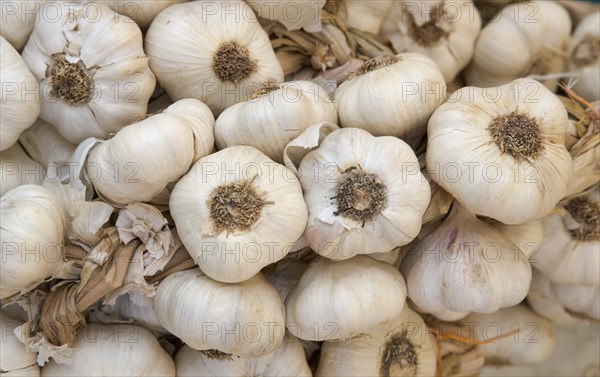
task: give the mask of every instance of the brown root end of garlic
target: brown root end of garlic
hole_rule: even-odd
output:
[[[236,84],[248,77],[257,70],[257,61],[252,59],[251,59],[249,51],[247,47],[240,44],[234,40],[230,40],[221,44],[213,56],[212,68],[217,77],[222,81],[230,81]]]
[[[543,148],[541,133],[538,125],[535,119],[525,114],[518,113],[516,110],[508,114],[495,117],[487,128],[493,140],[503,153],[507,153],[518,161],[521,161],[537,157]]]
[[[417,354],[414,346],[408,338],[406,330],[405,330],[400,333],[395,334],[388,339],[382,348],[380,355],[380,368],[379,375],[384,377],[395,376],[412,376],[416,375],[418,362]]]
[[[386,187],[380,179],[375,174],[363,172],[360,167],[352,167],[343,172],[344,176],[338,187],[336,196],[331,199],[337,199],[337,209],[334,213],[335,216],[343,216],[362,223],[363,227],[366,222],[375,218],[385,208],[387,200],[387,191]]]
[[[589,35],[578,45],[573,51],[573,61],[576,65],[581,67],[593,64],[600,60],[600,37],[593,35]]]
[[[579,225],[578,229],[571,229],[570,231],[572,238],[582,241],[593,241],[600,240],[600,207],[598,203],[594,203],[584,198],[576,198],[569,201],[564,207],[570,215]]]
[[[93,97],[95,84],[91,73],[87,68],[82,60],[77,61],[77,63],[71,63],[66,60],[63,54],[58,54],[53,57],[53,63],[48,75],[51,88],[51,95],[66,102],[71,105],[78,106],[84,105],[91,101]]]

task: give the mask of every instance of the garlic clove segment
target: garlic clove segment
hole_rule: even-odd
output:
[[[146,35],[145,45],[150,59],[150,66],[161,84],[173,100],[179,100],[185,98],[197,98],[207,104],[216,117],[228,107],[258,91],[267,82],[283,82],[283,71],[276,57],[267,35],[258,22],[252,8],[241,0],[228,0],[215,3],[197,1],[173,5],[164,10],[155,18]]]
[[[205,157],[196,162],[187,174],[179,180],[172,191],[169,206],[180,237],[193,259],[203,272],[213,279],[228,283],[241,282],[254,276],[264,267],[285,257],[303,233],[307,223],[307,209],[302,194],[302,189],[295,175],[287,168],[273,161],[257,149],[246,146],[234,146]]]
[[[347,259],[359,254],[379,253],[388,252],[397,246],[406,244],[416,237],[421,227],[422,217],[430,201],[430,189],[427,181],[420,172],[418,160],[411,148],[402,140],[391,137],[375,137],[358,128],[346,128],[333,132],[325,137],[319,147],[305,156],[300,164],[299,175],[309,212],[308,225],[306,229],[306,237],[311,248],[321,255],[336,260]]]
[[[260,273],[241,283],[232,284],[222,283],[211,279],[195,268],[190,270],[174,273],[163,280],[159,285],[154,301],[155,312],[164,328],[176,336],[193,349],[220,354],[224,353],[246,357],[257,357],[266,355],[274,351],[283,341],[285,330],[285,319],[284,306],[277,292]]]
[[[404,279],[397,269],[387,263],[378,261],[363,255],[358,255],[354,258],[342,261],[333,261],[320,257],[314,260],[303,274],[298,283],[289,293],[285,301],[286,311],[286,325],[289,332],[301,339],[319,341],[351,338],[363,334],[368,334],[375,327],[395,320],[401,315],[406,299],[406,285]]]
[[[575,79],[576,81],[572,88],[577,94],[590,102],[592,102],[600,99],[600,12],[596,12],[586,16],[580,23],[573,34],[572,39],[569,62],[569,71],[576,71],[579,75]]]
[[[560,100],[540,83],[531,79],[518,79],[505,85],[487,88],[465,87],[455,92],[448,102],[438,108],[429,120],[426,160],[427,171],[430,177],[447,191],[471,212],[498,220],[506,224],[520,224],[545,216],[567,192],[567,187],[573,173],[572,159],[564,144],[568,115]]]
[[[0,334],[2,341],[0,344],[1,349],[0,356],[0,368],[2,376],[40,376],[40,370],[36,363],[36,354],[28,350],[19,340],[15,334],[16,328],[22,324],[19,320],[14,319],[3,313],[0,313]]]

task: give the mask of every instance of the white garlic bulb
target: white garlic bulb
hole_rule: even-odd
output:
[[[307,219],[307,211],[300,184],[294,174],[282,165],[278,164],[256,149],[248,146],[234,146],[203,158],[196,162],[187,174],[178,181],[171,194],[169,207],[182,241],[192,258],[204,273],[213,279],[227,283],[241,282],[252,277],[264,267],[285,257],[304,231]]]
[[[227,0],[215,3],[200,1],[172,5],[160,13],[152,23],[146,35],[145,44],[150,60],[150,65],[158,80],[173,100],[188,98],[197,98],[206,103],[216,117],[228,107],[258,91],[266,82],[283,82],[283,71],[276,57],[266,32],[262,29],[249,5],[239,0]],[[183,38],[192,35],[196,38]]]
[[[294,81],[281,84],[274,84],[255,93],[251,98],[240,102],[228,108],[217,118],[215,126],[215,139],[217,147],[221,149],[236,145],[248,145],[256,148],[277,162],[283,162],[283,153],[286,145],[310,126],[322,121],[326,122],[337,123],[337,112],[327,92],[317,83],[305,81]]]
[[[327,340],[346,339],[367,333],[375,326],[393,321],[399,317],[404,307],[406,296],[406,284],[401,274],[393,266],[362,255],[343,261],[333,261],[320,257],[314,260],[303,274],[298,283],[289,293],[285,300],[286,314],[286,325],[289,332],[301,339],[318,341]]]
[[[70,159],[76,149],[76,145],[70,142],[61,135],[53,126],[42,120],[38,119],[35,123],[21,134],[19,141],[31,157],[45,167],[51,166],[56,169],[56,176],[63,175],[63,169],[69,170],[69,165]]]
[[[189,0],[134,0],[94,0],[95,2],[104,4],[114,11],[130,18],[139,25],[140,29],[147,29],[150,25],[153,19],[164,9],[174,4],[184,2]]]
[[[26,0],[14,1],[2,0],[0,3],[0,22],[1,26],[0,31],[0,35],[6,39],[16,50],[20,51],[26,43],[33,29],[38,16],[39,7],[48,0]]]
[[[148,66],[148,60],[143,50],[142,35],[139,27],[127,17],[119,15],[102,5],[91,2],[76,3],[48,2],[41,7],[40,14],[58,14],[54,17],[41,17],[22,53],[23,58],[38,81],[41,104],[40,118],[53,125],[69,142],[78,143],[89,137],[104,138],[145,114],[148,101],[155,87],[155,78]]]
[[[457,75],[469,62],[473,55],[477,38],[481,28],[481,17],[471,1],[428,0],[420,2],[403,1],[395,1],[383,25],[381,34],[389,39],[395,51],[399,53],[408,52],[420,53],[429,56],[437,63],[443,74],[446,82],[452,81]]]
[[[600,99],[600,12],[596,12],[586,16],[577,27],[572,37],[571,49],[569,63],[569,71],[579,72],[579,76],[575,78],[577,80],[572,89],[580,96],[591,102]]]
[[[2,340],[0,344],[1,349],[0,356],[0,369],[2,376],[40,376],[40,370],[36,363],[36,354],[28,350],[18,339],[15,335],[15,331],[22,323],[14,319],[3,313],[0,313],[0,336]]]
[[[19,293],[25,293],[51,276],[64,264],[62,250],[66,224],[66,215],[63,208],[57,199],[47,190],[40,186],[30,185],[24,185],[15,188],[2,196],[0,200],[0,216],[1,220],[0,237],[2,260],[2,273],[0,277],[0,299]]]
[[[214,145],[213,131],[214,127],[214,119],[211,112],[206,105],[195,99],[179,100],[162,112],[122,129],[112,138],[93,147],[87,156],[86,173],[97,193],[106,201],[120,206],[137,201],[149,201],[163,191],[168,184],[179,180],[197,160],[211,153]]]
[[[449,215],[434,231],[418,242],[403,260],[400,269],[407,282],[409,297],[422,309],[430,313],[442,312],[440,311],[491,313],[501,308],[515,305],[524,299],[527,294],[531,280],[531,267],[522,251],[510,240],[491,226],[478,219],[455,202]]]
[[[199,376],[208,377],[212,376],[217,377],[227,376],[231,377],[264,376],[275,377],[279,376],[311,377],[312,374],[306,360],[302,344],[299,340],[287,334],[282,343],[270,354],[261,357],[249,358],[220,355],[213,353],[194,350],[188,346],[183,346],[178,352],[175,358],[175,362],[178,377],[195,377]]]
[[[383,325],[374,326],[371,331],[351,339],[331,342],[327,340],[322,346],[319,363],[315,375],[317,377],[332,376],[413,376],[428,377],[436,375],[437,350],[434,337],[421,317],[406,306],[399,317]]]
[[[566,193],[569,181],[573,173],[572,160],[564,144],[568,115],[560,100],[540,83],[531,79],[518,79],[505,85],[487,88],[465,87],[455,92],[446,104],[439,107],[429,120],[426,162],[428,175],[473,213],[496,219],[506,224],[520,224],[546,215]]]
[[[600,188],[596,187],[589,195],[582,196],[569,200],[563,207],[563,213],[552,214],[543,218],[544,236],[539,248],[539,252],[535,254],[531,263],[552,281],[561,284],[574,284],[600,286]]]
[[[335,90],[335,103],[337,108],[341,126],[361,128],[376,136],[397,136],[411,145],[419,142],[426,130],[427,121],[435,109],[446,100],[446,88],[444,78],[437,64],[429,57],[414,53],[406,53],[394,56],[381,56],[367,61],[346,81]]]
[[[8,149],[0,152],[0,174],[1,178],[0,187],[0,196],[18,186],[29,184],[41,184],[44,179],[45,173],[42,166],[28,156],[19,143],[17,143]]]
[[[171,274],[160,283],[154,301],[155,312],[163,326],[193,349],[204,351],[214,351],[246,357],[257,357],[266,355],[274,351],[283,341],[285,330],[285,316],[283,304],[277,292],[260,273],[242,283],[230,284],[214,281],[197,269],[192,269]]]
[[[305,156],[300,165],[299,174],[309,212],[309,217],[306,235],[310,247],[324,257],[338,260],[350,258],[358,254],[390,252],[394,247],[406,244],[416,237],[421,227],[422,217],[430,201],[430,189],[427,181],[420,172],[418,160],[411,148],[402,140],[391,137],[375,137],[363,130],[355,128],[344,128],[326,136],[319,147]]]
[[[321,11],[327,0],[305,0],[297,2],[288,0],[275,2],[268,0],[245,0],[255,12],[257,16],[270,20],[275,20],[280,22],[285,26],[287,30],[294,30],[303,29],[308,32],[320,32],[322,27],[321,20]]]
[[[149,376],[174,377],[176,373],[174,362],[167,352],[161,347],[157,339],[148,331],[140,327],[132,325],[109,325],[89,324],[77,334],[73,347],[71,362],[67,364],[59,364],[52,360],[42,368],[42,376],[46,377],[87,376]]]
[[[15,49],[5,38],[0,36],[0,69],[2,73],[0,81],[0,94],[2,98],[0,106],[0,151],[6,150],[16,143],[21,133],[34,123],[40,111],[40,105],[37,82],[36,79],[29,70],[23,59]]]

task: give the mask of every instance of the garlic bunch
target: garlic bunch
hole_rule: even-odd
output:
[[[0,236],[2,259],[2,273],[0,277],[0,300],[14,294],[27,292],[46,279],[51,277],[64,265],[62,248],[66,224],[65,212],[59,201],[47,190],[40,186],[24,185],[15,188],[2,196],[0,200]]]
[[[600,99],[600,11],[586,16],[577,27],[572,38],[571,49],[569,63],[569,71],[574,71],[580,74],[576,78],[576,82],[573,86],[573,90],[579,95],[589,101],[595,101]]]
[[[70,160],[77,146],[70,142],[61,135],[53,126],[42,120],[38,119],[35,123],[21,134],[19,141],[27,152],[32,158],[43,166],[47,168],[51,165],[56,169],[56,176],[63,175],[62,173],[67,173],[72,165],[70,165]]]
[[[264,267],[285,257],[304,231],[307,219],[307,208],[302,196],[302,189],[297,179],[289,169],[273,161],[257,149],[246,146],[234,146],[200,159],[177,183],[171,194],[169,207],[182,241],[195,262],[206,275],[216,280],[229,283],[243,281],[252,277]]]
[[[40,369],[36,363],[36,354],[28,350],[18,339],[15,335],[15,331],[21,324],[20,322],[3,313],[0,313],[0,336],[2,340],[1,344],[0,361],[0,369],[2,377],[31,376],[40,376]]]
[[[303,274],[298,283],[289,293],[285,300],[286,316],[286,325],[289,332],[301,339],[318,341],[327,340],[346,339],[370,332],[374,327],[396,320],[401,314],[406,298],[406,284],[401,274],[393,266],[359,254],[354,258],[342,261],[333,261],[320,257],[314,260]]]
[[[527,294],[531,280],[531,267],[522,251],[509,239],[490,225],[478,219],[455,201],[449,216],[434,231],[418,242],[403,260],[400,269],[407,282],[409,297],[422,309],[431,313],[444,311],[490,313],[504,307],[509,307],[517,304],[524,299]]]
[[[45,174],[43,167],[38,163],[30,158],[23,149],[19,142],[8,149],[0,152],[0,174],[1,178],[0,187],[0,197],[16,187],[28,184],[41,184],[44,178]]]
[[[322,27],[321,20],[321,10],[326,3],[326,0],[304,0],[299,2],[291,1],[285,1],[275,2],[268,0],[245,0],[255,12],[257,16],[270,20],[274,20],[278,21],[282,24],[289,30],[294,30],[303,29],[308,32],[316,32],[321,31]]]
[[[219,115],[223,110],[258,91],[266,82],[283,82],[283,73],[280,65],[275,56],[267,35],[262,29],[249,5],[239,0],[227,0],[215,3],[200,1],[172,5],[160,13],[152,23],[146,35],[145,46],[150,59],[150,65],[158,80],[173,100],[188,98],[200,99],[207,104],[215,116]],[[196,36],[191,38],[183,36]]]
[[[42,4],[48,0],[28,0],[12,1],[2,0],[0,8],[0,35],[8,41],[16,50],[20,51],[26,43],[31,33],[38,18],[37,13]]]
[[[42,375],[46,377],[87,376],[149,376],[174,377],[176,373],[174,362],[169,355],[161,346],[156,338],[149,332],[141,327],[130,325],[106,325],[90,324],[78,334],[73,346],[72,358],[70,364],[59,364],[53,360],[42,368]]]
[[[124,128],[109,140],[95,144],[88,153],[81,153],[82,157],[86,158],[84,174],[100,197],[109,203],[120,206],[137,201],[150,201],[164,190],[169,183],[175,182],[188,171],[196,161],[212,152],[214,143],[213,133],[214,119],[211,112],[206,105],[195,99],[179,100],[162,112]],[[90,147],[87,142],[79,145],[79,150]]]
[[[382,253],[390,251],[397,246],[406,244],[416,237],[421,227],[421,220],[430,200],[429,185],[421,173],[415,154],[404,141],[391,137],[375,137],[363,130],[355,128],[344,128],[326,136],[319,147],[305,156],[300,166],[299,175],[309,212],[309,217],[306,235],[310,247],[324,257],[338,260],[350,258],[358,254]]]
[[[0,94],[2,98],[0,106],[0,151],[6,150],[16,143],[21,133],[34,123],[40,111],[38,88],[36,80],[19,54],[15,49],[5,38],[0,36],[0,69],[2,73],[0,80]]]
[[[435,109],[446,100],[446,90],[444,78],[437,64],[429,57],[414,53],[407,53],[394,56],[385,55],[367,61],[346,81],[335,90],[335,102],[338,112],[341,126],[361,128],[376,136],[397,136],[411,145],[419,142],[426,130],[427,121]]]
[[[54,17],[41,17],[21,55],[38,81],[41,104],[40,118],[56,127],[63,136],[72,143],[78,143],[89,137],[105,138],[146,113],[147,104],[155,86],[155,78],[149,68],[147,58],[143,51],[142,36],[138,26],[127,17],[119,15],[102,5],[91,2],[76,3],[48,2],[40,8],[39,14],[58,14]]]
[[[175,363],[178,377],[195,377],[199,376],[208,377],[212,376],[217,377],[227,376],[231,377],[264,376],[274,377],[278,376],[311,377],[312,373],[307,363],[301,341],[287,334],[282,343],[271,353],[262,357],[246,358],[222,355],[205,351],[197,351],[185,345],[179,350],[175,358]]]
[[[305,81],[295,81],[282,84],[272,84],[254,93],[251,97],[228,108],[216,119],[215,132],[216,145],[220,149],[236,145],[248,145],[256,148],[277,162],[283,162],[283,153],[286,145],[313,124],[324,121],[333,123],[337,123],[337,112],[327,92],[317,83]]]
[[[436,375],[437,350],[435,340],[422,318],[406,306],[399,317],[387,323],[373,327],[371,331],[351,339],[331,342],[326,340],[322,347],[318,367],[314,376],[417,376],[428,377]]]
[[[163,280],[159,285],[154,301],[155,312],[164,328],[179,338],[190,347],[196,350],[237,355],[243,357],[257,357],[266,355],[274,351],[283,341],[285,330],[285,318],[284,307],[277,292],[260,273],[242,283],[230,284],[214,281],[197,269],[190,270],[174,273]]]
[[[164,9],[174,4],[184,2],[189,0],[153,0],[149,1],[145,0],[137,0],[133,1],[129,0],[94,0],[94,1],[105,5],[114,11],[130,18],[139,25],[139,27],[143,30],[147,29],[155,17]]]
[[[466,87],[456,91],[448,102],[437,109],[429,121],[426,161],[427,171],[431,178],[457,199],[472,213],[493,218],[507,224],[520,224],[546,215],[566,193],[573,167],[571,157],[564,144],[568,120],[567,112],[559,99],[541,84],[533,79],[518,79],[505,85],[489,88]]]
[[[474,53],[475,43],[481,28],[481,17],[471,1],[430,0],[419,2],[404,1],[395,1],[383,25],[381,34],[390,40],[396,53],[413,52],[429,56],[435,61],[441,70],[447,83],[452,81],[457,75],[470,61]]]

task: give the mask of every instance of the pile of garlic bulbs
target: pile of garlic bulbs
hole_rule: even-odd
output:
[[[600,6],[533,0],[220,0],[76,0],[71,2],[1,0],[0,209],[0,317],[2,337],[0,375],[17,376],[473,376],[504,368],[532,366],[567,357],[557,353],[562,326],[585,326],[596,332],[600,324]]]

